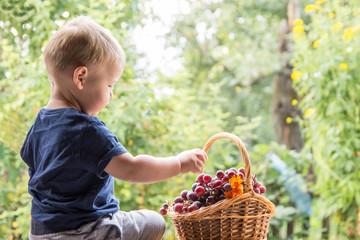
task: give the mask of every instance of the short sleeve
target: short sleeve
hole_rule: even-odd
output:
[[[113,157],[127,152],[123,145],[119,142],[117,138],[106,126],[102,121],[98,120],[99,121],[90,121],[84,132],[82,143],[80,150],[81,152],[80,157],[81,161],[88,170],[93,173],[97,176],[101,178],[107,175],[104,170],[110,161]]]

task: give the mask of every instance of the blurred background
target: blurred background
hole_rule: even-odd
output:
[[[156,156],[169,156],[194,147],[201,148],[212,135],[224,131],[233,133],[244,141],[252,162],[252,173],[268,188],[265,196],[277,206],[277,212],[270,222],[268,239],[360,239],[360,64],[360,2],[355,0],[133,0],[0,0],[0,239],[26,239],[29,230],[31,198],[27,192],[28,168],[19,157],[19,150],[39,109],[47,104],[50,89],[43,61],[43,49],[50,37],[64,22],[78,15],[88,15],[110,30],[123,46],[127,59],[125,71],[115,89],[115,95],[110,104],[99,116],[132,154],[150,154]],[[122,210],[145,208],[157,211],[166,200],[171,201],[184,189],[190,189],[197,175],[190,173],[155,184],[132,184],[116,180],[116,193]],[[211,147],[204,171],[213,175],[217,170],[243,166],[242,158],[235,144],[228,140],[220,140]],[[165,215],[168,227],[164,239],[177,239],[170,219]]]

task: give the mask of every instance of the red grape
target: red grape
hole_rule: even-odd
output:
[[[201,208],[203,205],[204,204],[199,201],[195,201],[194,204],[195,204],[199,207],[197,208]]]
[[[192,191],[196,191],[195,190],[198,185],[198,183],[194,183],[192,186]]]
[[[232,188],[230,183],[226,183],[223,187],[224,191],[228,191],[232,190]]]
[[[217,201],[216,200],[214,196],[209,196],[206,200],[206,204],[209,205],[213,204]]]
[[[229,170],[228,174],[229,178],[230,178],[235,175],[236,175],[236,172],[232,170]]]
[[[198,197],[196,193],[192,191],[188,191],[187,195],[187,199],[193,201],[197,201],[198,199]]]
[[[166,209],[170,206],[169,205],[168,203],[164,203],[163,206],[164,209]]]
[[[222,170],[218,170],[216,174],[216,176],[220,179],[222,179],[225,175],[225,174]]]
[[[187,190],[183,190],[180,195],[185,201],[187,198],[187,193],[188,191]]]
[[[203,181],[206,183],[210,183],[212,179],[211,175],[207,174],[206,173],[203,177]]]
[[[260,194],[261,193],[259,189],[260,188],[253,188],[254,192],[258,194]]]
[[[196,187],[195,192],[197,196],[202,197],[200,196],[204,195],[205,191],[205,188],[201,186],[197,186],[199,187]]]
[[[159,211],[160,214],[164,216],[165,215],[167,214],[167,209],[163,208],[162,207]]]
[[[185,200],[181,197],[177,197],[174,199],[174,203],[183,203],[184,201]]]
[[[266,187],[262,185],[262,186],[259,187],[258,189],[259,189],[261,194],[265,193],[266,191]]]
[[[200,183],[203,183],[203,176],[206,174],[202,173],[198,175],[196,181]]]
[[[174,211],[180,213],[182,212],[184,205],[180,203],[178,203],[174,205]]]
[[[245,169],[246,168],[242,167],[241,168],[240,167],[238,171],[242,173],[243,173],[244,177],[245,175]]]
[[[198,205],[194,203],[192,204],[188,207],[189,212],[192,212],[199,209]]]
[[[213,185],[213,188],[216,188],[222,185],[222,181],[220,180],[215,180],[212,185]]]

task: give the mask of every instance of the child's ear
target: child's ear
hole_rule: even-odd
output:
[[[79,90],[82,90],[84,86],[84,83],[88,75],[88,71],[87,67],[83,66],[79,66],[74,70],[73,79],[74,84],[76,85]]]

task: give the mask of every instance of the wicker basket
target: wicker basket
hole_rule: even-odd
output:
[[[267,235],[270,219],[275,213],[275,208],[274,204],[264,197],[254,192],[252,188],[251,179],[251,165],[249,156],[243,143],[238,137],[232,134],[224,132],[214,135],[208,140],[203,149],[207,152],[212,144],[217,140],[223,138],[228,138],[234,141],[239,148],[245,165],[244,194],[236,196],[230,199],[225,199],[197,211],[181,214],[174,212],[173,207],[169,207],[168,215],[172,220],[176,230],[179,239],[184,240],[196,240],[221,239],[225,240],[234,239],[240,240],[267,239]]]

